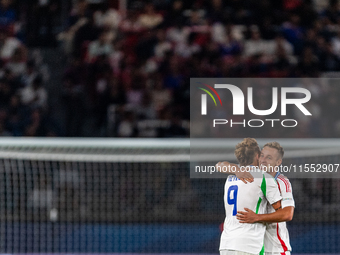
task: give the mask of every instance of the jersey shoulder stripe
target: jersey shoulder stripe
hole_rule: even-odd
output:
[[[278,187],[280,194],[282,194],[280,186],[281,185],[277,182]]]
[[[280,175],[281,176],[278,176],[277,180],[281,180],[285,185],[286,189],[286,192],[291,192],[291,186],[287,178],[284,177]]]
[[[280,176],[276,179],[282,181],[284,183],[286,190],[286,192],[289,192],[290,189],[289,184],[287,181],[288,180],[286,180]]]

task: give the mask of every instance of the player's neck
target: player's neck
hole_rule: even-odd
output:
[[[275,178],[277,172],[275,171],[271,171],[273,172],[266,172],[271,175]]]
[[[253,161],[251,165],[252,166],[258,166],[258,161]]]

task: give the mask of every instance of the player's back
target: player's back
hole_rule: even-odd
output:
[[[265,213],[268,200],[271,204],[280,200],[281,198],[277,186],[273,177],[265,173],[253,172],[254,182],[245,184],[234,176],[229,176],[225,184],[225,189],[224,200],[226,215],[223,232],[221,237],[220,250],[233,250],[246,252],[255,254],[260,252],[262,248],[265,231],[265,225],[261,223],[247,224],[239,223],[236,216],[238,210],[244,210],[244,208],[248,208],[258,213]]]

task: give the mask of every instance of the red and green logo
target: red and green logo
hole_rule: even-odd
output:
[[[206,101],[207,103],[207,96],[206,94],[202,94],[201,97],[202,102],[201,107],[201,113],[202,115],[206,115],[207,113],[207,106]],[[204,83],[199,83],[205,86],[213,92],[217,97],[222,107],[222,102],[220,97],[215,89],[209,85]],[[214,96],[213,95],[210,91],[204,88],[200,87],[198,88],[205,92],[211,97],[215,104],[216,107],[217,105],[217,103]]]

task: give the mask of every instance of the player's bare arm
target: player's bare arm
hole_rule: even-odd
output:
[[[249,182],[249,183],[254,181],[254,177],[247,171],[241,171],[240,167],[237,164],[231,163],[227,161],[222,161],[224,162],[218,162],[216,165],[216,170],[223,173],[234,174],[236,175],[236,177],[245,183]]]
[[[281,201],[279,201],[271,206],[276,210],[276,212],[268,214],[257,214],[251,210],[245,207],[245,211],[238,211],[238,213],[236,216],[240,223],[253,223],[260,222],[267,223],[282,222],[291,221],[293,217],[294,211],[294,207],[292,206],[288,206],[284,208],[281,208]]]

